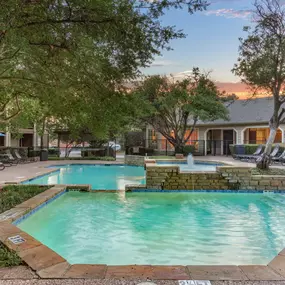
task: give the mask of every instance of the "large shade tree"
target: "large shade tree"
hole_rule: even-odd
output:
[[[279,125],[285,121],[285,110],[284,106],[285,98],[285,37],[285,7],[277,0],[257,0],[254,5],[255,7],[253,18],[255,25],[253,28],[244,27],[248,34],[247,39],[241,39],[240,52],[238,61],[233,70],[236,75],[240,76],[245,83],[253,89],[253,94],[263,93],[273,98],[273,112],[269,122],[270,132],[266,145],[265,150],[260,159],[258,158],[257,167],[264,169],[268,168],[270,163],[270,154]]]
[[[163,49],[170,49],[170,40],[186,36],[182,32],[171,26],[164,26],[159,20],[168,9],[187,9],[191,15],[194,11],[206,9],[207,3],[203,0],[165,0],[161,1],[135,0],[61,0],[8,0],[1,3],[0,20],[0,122],[12,124],[13,118],[26,111],[27,101],[34,100],[39,101],[44,108],[44,119],[48,116],[59,121],[65,121],[70,116],[75,117],[79,114],[85,113],[85,118],[96,120],[97,131],[101,133],[108,128],[109,121],[113,121],[114,125],[121,120],[114,120],[113,110],[117,112],[117,118],[124,115],[123,109],[120,113],[120,101],[115,98],[120,98],[119,87],[125,80],[135,78],[139,73],[140,68],[148,66],[152,61],[155,55],[159,55]]]
[[[160,133],[167,139],[170,144],[174,146],[177,153],[183,152],[183,148],[194,132],[198,120],[203,121],[210,121],[221,118],[227,120],[228,113],[225,102],[234,98],[226,95],[218,90],[214,82],[209,78],[209,74],[201,73],[198,68],[194,68],[191,76],[181,80],[176,80],[172,77],[160,76],[151,76],[145,79],[134,91],[133,97],[136,105],[140,107],[136,108],[138,118],[143,122],[153,127],[153,129]]]

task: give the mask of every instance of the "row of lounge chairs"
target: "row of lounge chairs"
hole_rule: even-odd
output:
[[[15,166],[19,164],[29,163],[34,162],[37,160],[26,157],[28,156],[21,155],[17,149],[13,151],[13,155],[12,153],[8,148],[5,152],[1,153],[0,154],[0,171],[4,170],[7,167]]]
[[[260,158],[263,154],[263,145],[259,145],[256,150],[252,155],[244,154],[236,154],[234,155],[234,159],[238,159],[249,162],[256,162],[258,158]],[[276,145],[273,149],[270,155],[271,163],[272,164],[276,163],[280,163],[283,165],[285,165],[285,150],[280,154],[279,155],[280,146],[278,145]]]

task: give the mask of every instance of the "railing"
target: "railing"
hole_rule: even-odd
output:
[[[197,156],[212,155],[216,156],[217,155],[227,155],[225,156],[231,155],[230,148],[230,144],[235,144],[235,140],[188,140],[181,151],[185,154],[190,153]],[[158,139],[154,140],[145,140],[139,143],[135,146],[126,146],[126,154],[156,156],[171,156],[175,154],[175,147],[165,139]]]
[[[90,147],[64,147],[60,148],[51,147],[47,148],[43,148],[43,150],[46,150],[48,158],[86,158],[86,159],[98,157],[112,157],[116,158],[116,151],[111,147],[92,148]],[[42,149],[39,147],[0,147],[0,155],[10,152],[13,156],[16,150],[17,150],[21,156],[33,158],[31,157],[40,157]]]
[[[175,154],[175,147],[165,139],[158,139],[154,140],[146,140],[142,141],[136,145],[135,146],[126,144],[126,154],[139,155],[141,155],[146,156],[144,155],[153,156],[171,156]],[[185,144],[184,151],[185,152],[190,152],[196,155],[204,155],[205,153],[205,141],[201,140],[190,140]]]
[[[83,147],[71,146],[69,147],[59,147],[61,148],[54,147],[44,148],[44,150],[47,150],[49,159],[50,158],[83,158],[106,157],[116,157],[116,151],[111,147],[100,147],[96,148],[90,147]],[[41,149],[40,147],[34,147],[32,148],[28,148],[28,155],[31,156],[39,156]]]

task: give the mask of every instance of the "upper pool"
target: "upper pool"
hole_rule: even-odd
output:
[[[175,165],[179,166],[180,170],[184,172],[206,171],[216,171],[216,167],[219,166],[224,165],[222,164],[214,163],[210,163],[199,161],[195,161],[193,165],[190,168],[188,165],[186,161],[159,161],[159,160],[155,162],[158,165],[171,166],[175,166]]]
[[[125,190],[125,185],[130,184],[145,184],[145,172],[143,167],[120,165],[61,165],[57,166],[51,166],[54,168],[58,168],[58,171],[48,174],[25,182],[22,184],[38,184],[43,185],[66,184],[90,184],[93,190]]]

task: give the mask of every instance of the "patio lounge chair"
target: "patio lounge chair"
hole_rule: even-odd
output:
[[[279,150],[280,146],[278,145],[276,145],[272,151],[270,155],[270,159],[272,160],[272,159],[277,157]],[[256,156],[248,157],[247,161],[252,162],[257,162],[255,161],[263,155],[263,153],[258,156]]]
[[[13,164],[5,154],[0,154],[0,163],[4,164],[6,167],[9,167],[13,165]]]
[[[13,156],[10,151],[11,150],[6,150],[6,151],[3,155],[2,153],[2,157],[10,162],[14,165],[17,165],[19,162],[19,160],[13,157]]]
[[[261,155],[263,147],[263,145],[259,145],[256,150],[252,155],[247,154],[237,155],[236,156],[237,159],[248,159],[254,157],[259,157],[257,156]]]
[[[14,154],[16,159],[21,163],[29,163],[33,162],[33,161],[26,157],[21,156],[18,150],[16,150],[18,149],[14,150]]]
[[[271,164],[277,163],[281,162],[282,164],[285,163],[285,150],[284,150],[281,155],[274,157],[271,158]]]
[[[5,165],[1,162],[0,163],[0,171],[4,170],[5,169]]]

